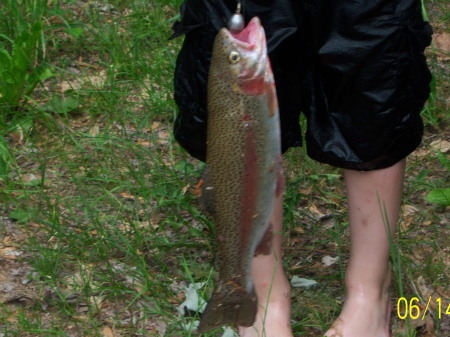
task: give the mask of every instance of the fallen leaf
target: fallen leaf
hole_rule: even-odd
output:
[[[415,206],[411,205],[409,205],[405,204],[401,206],[401,211],[404,217],[407,217],[419,211]]]
[[[150,148],[151,147],[151,143],[150,142],[139,138],[137,141],[137,144],[141,146],[146,148]]]
[[[430,150],[429,149],[424,147],[425,146],[421,146],[411,154],[411,156],[416,157],[422,157],[426,156],[430,154]]]
[[[8,280],[9,278],[9,274],[5,273],[7,272],[2,272],[2,270],[0,270],[0,282],[2,283]]]
[[[312,205],[308,207],[308,209],[314,217],[318,220],[322,217],[324,216],[324,212],[323,214],[318,208],[314,202]]]
[[[334,227],[336,223],[335,224],[335,219],[332,214],[326,214],[321,217],[320,218],[321,225],[326,229],[330,229]]]
[[[16,259],[23,254],[23,251],[21,251],[13,247],[6,247],[1,249],[0,250],[0,257],[13,260]]]
[[[304,229],[300,226],[298,226],[294,228],[294,231],[297,233],[303,233],[301,234],[305,233]]]
[[[189,321],[186,323],[181,323],[180,325],[182,330],[186,331],[187,332],[192,332],[196,331],[199,325],[200,321],[196,320],[194,321]]]
[[[433,320],[429,315],[425,315],[424,319],[422,319],[422,317],[415,319],[410,319],[411,325],[418,333],[417,336],[426,337],[435,337],[434,330],[434,324]]]
[[[238,337],[238,336],[234,331],[234,330],[229,327],[224,327],[224,332],[222,336],[220,337]]]
[[[122,198],[127,199],[134,200],[135,198],[135,196],[125,192],[124,192],[120,194]]]
[[[431,297],[432,297],[435,292],[435,290],[431,287],[427,285],[425,280],[423,276],[419,276],[416,281],[416,283],[417,289],[424,300],[426,301]]]
[[[317,281],[303,278],[299,278],[297,275],[293,276],[290,282],[293,288],[294,287],[298,287],[305,288],[307,289],[315,286],[318,284]]]
[[[328,255],[327,255],[322,258],[322,263],[327,267],[332,265],[336,263],[339,259],[339,257],[332,257]]]
[[[13,239],[11,236],[5,236],[2,242],[4,246],[15,246],[15,242],[14,244]]]
[[[94,126],[90,129],[89,133],[92,137],[96,137],[99,133],[99,127],[96,125]]]
[[[399,227],[400,226],[401,231],[404,232],[408,231],[409,229],[412,225],[414,221],[414,217],[410,217],[412,216],[404,218],[400,221]]]
[[[296,244],[303,242],[302,241],[302,240],[298,238],[294,238],[289,241],[293,244],[291,245]]]
[[[192,185],[188,184],[182,188],[182,193],[183,195],[188,191],[191,186]]]
[[[180,315],[184,316],[186,309],[193,312],[203,312],[206,306],[206,301],[202,298],[198,296],[198,290],[202,288],[205,284],[205,282],[199,282],[194,284],[190,284],[185,290],[185,294],[186,298],[185,300],[177,309]]]
[[[438,286],[436,290],[439,295],[444,298],[450,298],[450,290],[446,287]]]
[[[151,129],[154,130],[158,129],[160,126],[160,122],[155,121],[155,122],[152,123]]]
[[[59,86],[61,92],[63,93],[69,90],[77,90],[81,88],[81,84],[80,81],[76,80],[78,81],[70,81],[72,82],[66,81],[62,81]]]
[[[89,299],[90,304],[96,308],[100,310],[102,308],[104,299],[102,296],[90,296]]]
[[[100,88],[102,88],[104,83],[106,80],[107,74],[106,76],[106,71],[102,70],[96,75],[87,76],[83,78],[84,82],[90,83],[93,87]]]
[[[450,151],[450,142],[446,140],[440,139],[433,141],[430,145],[430,146],[433,150],[443,152],[441,153],[446,153]]]
[[[440,32],[433,34],[433,38],[434,44],[439,53],[438,58],[444,61],[449,60],[450,58],[450,35],[449,33],[444,31],[445,32]]]
[[[110,327],[106,326],[102,329],[101,333],[103,337],[115,337],[115,335],[113,331]]]
[[[299,192],[300,193],[307,196],[311,194],[313,186],[314,185],[310,185],[310,186],[304,189],[300,189]]]

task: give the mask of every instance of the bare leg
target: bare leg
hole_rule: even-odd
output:
[[[405,159],[388,168],[366,172],[346,170],[344,174],[346,180],[349,209],[351,249],[349,263],[347,268],[345,281],[346,285],[346,299],[341,313],[339,317],[325,335],[329,337],[389,337],[389,306],[388,289],[391,278],[389,264],[389,242],[388,227],[386,216],[389,220],[389,230],[394,236],[401,202],[405,164]]]
[[[275,202],[274,213],[271,220],[273,228],[272,255],[260,255],[254,258],[252,270],[252,274],[258,299],[259,306],[256,320],[254,326],[246,328],[239,326],[239,333],[241,337],[293,337],[290,324],[290,286],[283,269],[282,264],[282,223],[283,199],[281,195]]]

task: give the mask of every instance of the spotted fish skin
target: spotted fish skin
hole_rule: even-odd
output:
[[[208,82],[208,114],[207,163],[209,179],[215,204],[213,216],[217,243],[216,265],[218,272],[216,287],[203,315],[198,329],[200,333],[228,324],[251,326],[255,320],[257,308],[257,301],[251,276],[251,264],[257,247],[269,228],[275,198],[280,191],[277,187],[281,176],[281,151],[278,106],[273,76],[266,50],[265,34],[258,18],[254,17],[242,32],[233,35],[225,27],[219,32],[215,40]]]

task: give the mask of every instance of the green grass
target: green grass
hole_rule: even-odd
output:
[[[17,296],[0,306],[0,332],[7,336],[102,336],[110,329],[125,336],[149,335],[158,336],[163,329],[166,336],[193,335],[182,330],[181,325],[194,321],[195,317],[179,317],[176,308],[183,301],[182,284],[204,281],[208,282],[201,294],[207,299],[213,284],[212,264],[214,252],[210,219],[203,214],[193,192],[204,166],[190,158],[174,141],[171,130],[176,109],[172,97],[172,78],[175,57],[181,41],[168,41],[171,26],[178,16],[177,8],[181,1],[61,1],[51,1],[43,8],[44,1],[24,1],[26,15],[15,13],[23,19],[0,22],[0,33],[16,38],[17,27],[27,25],[36,14],[43,23],[43,34],[37,47],[40,61],[56,75],[41,82],[34,91],[19,101],[30,122],[19,129],[9,122],[0,135],[0,166],[9,167],[0,172],[0,249],[7,248],[22,252],[17,259],[6,259],[0,254],[1,271],[23,268],[23,275],[7,278]],[[320,284],[312,290],[293,289],[293,325],[296,335],[315,336],[328,327],[339,314],[343,298],[343,275],[349,250],[345,195],[340,170],[318,164],[307,157],[303,149],[293,149],[284,157],[288,185],[285,200],[284,244],[286,253],[283,262],[288,274],[317,280]],[[420,210],[403,218],[396,244],[399,252],[393,257],[401,262],[403,272],[393,289],[394,298],[399,296],[400,284],[407,298],[415,296],[418,276],[423,276],[427,285],[436,289],[448,289],[448,266],[446,262],[446,207],[425,203],[426,194],[439,187],[448,186],[448,175],[443,157],[428,146],[445,131],[448,120],[442,104],[448,78],[437,72],[433,97],[424,113],[427,123],[424,155],[409,158],[404,202]],[[327,268],[320,267],[323,255],[340,256],[339,263]],[[414,335],[416,330],[412,327],[400,331],[394,336]],[[0,6],[0,14],[11,9],[6,2]],[[318,210],[328,216],[318,219]],[[208,336],[222,335],[220,329]],[[402,326],[398,318],[393,325]]]

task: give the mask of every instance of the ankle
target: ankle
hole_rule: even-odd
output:
[[[348,287],[347,285],[346,292],[346,296],[345,294],[346,301],[351,300],[357,302],[368,302],[368,301],[372,302],[385,301],[388,294],[389,293],[382,288],[376,287],[371,287],[360,285],[354,287]]]
[[[387,301],[389,294],[389,290],[391,279],[391,272],[389,268],[382,278],[380,278],[376,281],[374,281],[375,277],[369,281],[366,279],[362,279],[358,277],[359,275],[353,277],[347,273],[346,282],[346,298],[350,298],[359,301]]]
[[[260,306],[254,324],[250,327],[238,327],[239,332],[239,336],[244,337],[293,337],[290,321],[290,304],[284,303],[268,303],[267,306]]]
[[[255,282],[255,289],[258,296],[258,303],[263,306],[266,306],[266,304],[274,304],[279,303],[282,305],[286,305],[286,303],[290,303],[290,285],[288,280],[283,271],[281,271],[276,274],[274,279],[266,283],[263,280]]]

